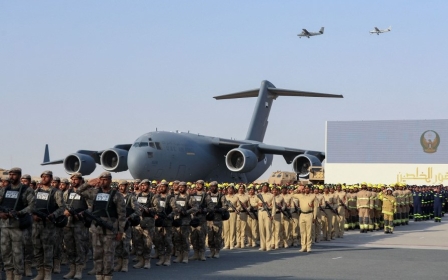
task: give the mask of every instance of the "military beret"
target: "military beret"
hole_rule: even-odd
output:
[[[53,179],[53,181],[59,181],[60,182],[61,181],[60,177],[54,176]]]
[[[285,189],[283,188],[287,189],[289,187],[285,185],[283,185],[282,184],[281,189]]]
[[[112,176],[110,172],[106,171],[104,172],[102,172],[99,177],[100,178],[112,178]]]
[[[203,180],[199,180],[195,182],[198,184],[204,184],[204,181]]]
[[[140,179],[136,179],[135,178],[134,183],[137,184],[141,183],[141,180]]]
[[[214,181],[210,182],[209,186],[217,186],[218,185],[217,181]]]
[[[176,179],[173,183],[175,184],[179,184],[181,182],[177,180]]]
[[[25,174],[21,176],[21,179],[26,179],[31,180],[31,176],[29,174]]]
[[[182,182],[179,183],[179,186],[186,186],[187,184],[186,183],[182,181]]]
[[[78,172],[74,172],[76,173],[72,173],[70,177],[70,179],[76,178],[81,179],[82,179],[82,174]]]
[[[7,181],[10,182],[10,181],[9,177],[4,176],[0,179],[3,181]]]
[[[148,184],[149,186],[150,182],[148,179],[145,179],[141,181],[141,184]]]
[[[173,182],[171,182],[170,181],[169,186],[172,186],[173,184]]]
[[[157,182],[158,181],[154,180],[153,179],[152,184],[157,184]]]
[[[61,183],[68,184],[69,184],[69,180],[65,178],[63,178],[62,180],[61,178]]]
[[[166,180],[162,180],[160,183],[160,185],[168,185],[168,182]]]
[[[129,183],[125,180],[119,180],[119,185],[126,185]]]
[[[9,173],[21,174],[22,172],[21,168],[17,167],[13,167],[15,168],[11,168],[9,171]]]
[[[264,186],[269,186],[268,182],[265,182],[261,184],[262,188]]]
[[[45,175],[53,176],[53,175],[52,171],[48,170],[45,171],[44,170],[41,174],[41,178],[44,174]]]
[[[33,180],[29,183],[32,184],[36,185],[38,183],[34,180]]]

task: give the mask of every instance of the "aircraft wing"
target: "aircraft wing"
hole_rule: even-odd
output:
[[[87,150],[79,150],[75,153],[87,155],[93,158],[97,164],[101,164],[100,158],[102,153],[105,151],[103,150],[99,151]],[[44,165],[49,165],[62,164],[64,161],[64,159],[61,159],[50,161],[48,148],[48,144],[45,149],[44,158],[43,162],[41,163],[42,167]],[[125,150],[129,151],[130,147],[131,148],[132,144],[118,144],[120,145],[115,145],[114,148],[122,149]]]
[[[302,29],[304,34],[309,35],[311,34],[305,29]]]
[[[215,138],[214,144],[225,149],[230,150],[241,146],[247,145],[248,147],[257,149],[260,153],[269,154],[282,155],[288,164],[292,163],[293,159],[297,156],[301,154],[307,154],[314,155],[322,161],[325,157],[325,153],[318,151],[312,151],[308,150],[291,148],[279,146],[270,145],[262,143],[254,143],[249,141],[241,140],[235,140],[220,138]]]
[[[375,31],[379,32],[380,30],[376,27],[374,27]]]

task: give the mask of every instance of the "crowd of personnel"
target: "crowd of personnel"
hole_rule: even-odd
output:
[[[87,273],[95,276],[97,280],[111,280],[114,272],[128,272],[131,255],[135,255],[133,269],[150,269],[152,257],[158,266],[169,266],[173,263],[187,263],[194,260],[204,261],[208,258],[219,259],[221,250],[252,247],[258,247],[261,252],[291,247],[300,247],[300,252],[311,252],[312,244],[343,237],[344,231],[358,229],[363,233],[381,229],[387,234],[392,234],[395,226],[407,225],[410,219],[417,221],[433,219],[437,222],[441,222],[448,197],[448,191],[442,186],[375,185],[364,183],[353,185],[338,184],[332,185],[311,185],[299,183],[279,186],[266,183],[256,184],[205,182],[201,180],[194,182],[137,180],[113,182],[110,172],[104,172],[97,178],[86,181],[80,173],[71,174],[70,180],[57,177],[50,171],[43,171],[38,182],[34,181],[19,168],[11,168],[8,177],[3,177],[0,190],[1,250],[1,261],[7,280],[21,280],[23,276],[33,277],[32,266],[38,270],[34,280],[51,280],[53,274],[61,274],[61,264],[69,265],[69,271],[63,279],[81,279],[91,251],[93,259],[93,269]],[[211,254],[205,256],[207,246]]]

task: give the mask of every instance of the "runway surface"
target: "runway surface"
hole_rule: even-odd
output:
[[[224,279],[308,279],[312,280],[331,279],[351,279],[356,280],[363,279],[435,279],[448,279],[448,223],[435,223],[431,221],[411,223],[407,226],[396,227],[393,235],[385,234],[381,231],[362,234],[357,231],[349,231],[345,233],[344,238],[330,241],[323,241],[313,246],[313,253],[298,253],[299,248],[280,249],[267,252],[258,251],[258,248],[227,250],[221,251],[221,259],[207,259],[207,261],[191,261],[187,264],[173,264],[168,267],[159,267],[155,265],[158,260],[151,260],[151,266],[150,270],[140,269],[133,269],[131,263],[129,273],[114,273],[113,279]],[[63,270],[63,274],[54,275],[53,279],[61,279],[67,270],[67,265]],[[95,279],[94,276],[85,275],[83,279]],[[92,267],[91,261],[88,270]]]

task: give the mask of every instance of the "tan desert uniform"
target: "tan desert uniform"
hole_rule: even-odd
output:
[[[347,196],[346,192],[342,191],[336,191],[335,193],[337,205],[337,210],[340,216],[336,216],[336,222],[334,226],[335,233],[335,237],[342,238],[344,233],[345,225],[346,210],[344,206],[343,205],[344,203],[347,207]]]
[[[293,220],[289,220],[282,212],[282,239],[284,244],[283,244],[285,248],[292,246],[292,228]],[[282,196],[284,200],[285,206],[291,213],[293,208],[292,203],[292,195],[290,194],[280,194],[280,196]]]
[[[273,207],[275,210],[275,216],[274,214],[273,219],[272,242],[272,246],[276,249],[277,249],[283,245],[283,240],[281,231],[282,223],[282,215],[281,210],[277,209],[282,207],[283,211],[286,207],[283,197],[280,194],[274,197],[274,203],[275,207]]]
[[[292,195],[291,200],[291,214],[293,218],[291,233],[292,237],[293,245],[294,247],[299,246],[300,240],[300,239],[299,218],[300,214],[297,210],[296,212],[296,207],[300,209],[299,202],[300,197],[304,195],[301,193],[296,194]]]
[[[259,238],[258,227],[258,220],[256,219],[248,218],[248,226],[247,237],[249,246],[256,247]],[[255,193],[253,196],[249,195],[249,199],[248,202],[251,208],[256,210],[257,212],[258,206],[258,199]]]
[[[227,222],[227,227],[224,228],[224,234],[225,248],[228,249],[233,249],[235,245],[236,237],[236,228],[237,216],[238,214],[230,207],[229,206],[228,210],[230,214],[230,217]],[[236,194],[231,194],[233,195],[226,194],[228,195],[225,195],[226,200],[233,204],[236,208],[238,205],[238,198]]]
[[[299,219],[300,234],[301,242],[301,251],[305,252],[306,251],[311,252],[311,246],[313,238],[312,231],[314,220],[318,214],[318,205],[319,201],[314,194],[295,194],[294,196],[298,201],[298,207],[300,208],[301,212]]]
[[[267,251],[271,250],[272,228],[272,221],[269,217],[268,213],[264,210],[262,206],[259,206],[258,211],[259,234],[260,236],[260,250],[267,250]],[[272,218],[275,214],[275,209],[273,209],[273,200],[274,196],[270,193],[261,193],[260,195],[262,196],[268,207],[268,211],[270,211]],[[257,204],[259,205],[261,204],[261,200],[257,196]]]
[[[394,224],[393,225],[394,217],[395,212],[396,214],[397,208],[397,203],[395,198],[393,195],[389,195],[385,194],[383,197],[383,205],[382,212],[384,215],[384,224],[385,222],[384,231],[387,232],[393,232]]]
[[[357,194],[357,206],[359,218],[360,230],[362,231],[366,231],[368,230],[369,222],[369,213],[370,209],[373,209],[373,200],[369,199],[371,198],[371,194],[369,191],[362,189]]]
[[[237,198],[237,203],[236,207],[239,212],[237,216],[236,227],[236,247],[239,248],[244,248],[245,246],[245,242],[246,236],[248,229],[247,225],[248,223],[248,214],[241,205],[242,202],[247,209],[248,207],[249,196],[245,194],[238,194],[240,193],[236,194]]]
[[[325,210],[325,214],[322,219],[323,223],[322,222],[323,240],[324,240],[328,241],[332,239],[333,224],[335,223],[335,215],[331,209],[330,208],[334,209],[335,207],[335,200],[334,196],[330,193],[326,194],[323,194],[323,206]]]
[[[322,237],[321,235],[323,226],[324,226],[324,220],[323,222],[324,217],[326,218],[325,214],[326,213],[319,209],[318,208],[317,218],[317,222],[315,223],[314,230],[314,239],[316,243],[320,242]],[[324,209],[323,199],[323,195],[321,194],[314,194],[315,198],[316,198],[318,207],[321,206],[322,209]]]

